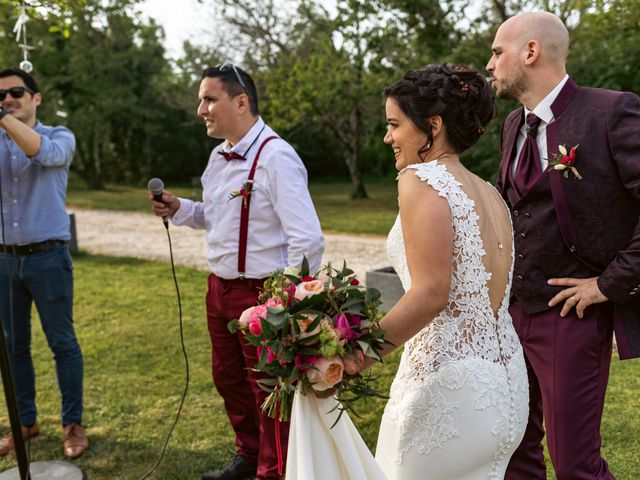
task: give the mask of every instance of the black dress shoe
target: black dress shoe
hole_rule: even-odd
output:
[[[201,480],[244,480],[248,478],[255,478],[257,471],[257,465],[238,455],[236,455],[225,469],[219,471],[201,474]]]

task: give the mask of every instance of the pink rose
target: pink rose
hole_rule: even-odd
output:
[[[295,297],[297,300],[301,300],[323,292],[324,288],[324,283],[319,280],[312,280],[299,283],[296,288]]]
[[[246,313],[248,318],[247,322],[248,324],[250,334],[256,336],[260,335],[262,332],[262,323],[260,323],[260,319],[267,318],[267,305],[257,305],[257,306],[249,308],[243,312],[240,318]],[[247,310],[251,310],[252,311],[247,313]]]
[[[240,328],[245,329],[248,327],[250,319],[256,307],[254,306],[243,311],[238,321],[239,325]]]
[[[348,319],[351,326],[360,326],[362,322],[361,317],[360,315],[352,314],[347,314]]]
[[[334,325],[336,330],[339,334],[339,339],[348,339],[351,334],[351,327],[346,317],[343,313],[340,313],[336,316]]]
[[[249,320],[249,324],[248,328],[251,335],[256,336],[260,335],[262,333],[262,329],[261,320],[259,317],[253,317]]]
[[[284,291],[286,300],[287,300],[287,305],[288,307],[292,305],[295,295],[296,289],[296,285],[294,284],[290,284],[292,285],[287,286]]]
[[[364,364],[364,353],[360,350],[356,350],[354,354],[349,354],[343,358],[344,370],[346,374],[350,375],[354,375],[360,372]]]
[[[272,361],[277,360],[277,355],[273,353],[273,351],[271,347],[267,347],[267,363],[271,363]]]
[[[248,329],[251,334],[255,336],[260,335],[262,328],[260,321],[261,318],[266,319],[267,311],[267,305],[259,305],[257,306],[251,307],[243,311],[238,321],[240,328],[244,329]]]
[[[251,318],[261,318],[266,319],[267,313],[267,306],[263,304],[262,304],[255,307],[252,313]]]
[[[334,356],[330,358],[320,357],[315,364],[313,369],[309,369],[306,373],[309,380],[312,384],[312,388],[317,391],[322,391],[331,388],[340,382],[342,379],[344,369],[344,365],[339,356]]]
[[[281,299],[278,297],[274,298],[269,298],[266,303],[266,307],[276,308],[277,307],[281,307],[282,305]]]
[[[352,325],[359,325],[361,321],[358,315],[351,316],[348,314],[339,313],[335,319],[335,328],[338,332],[341,340],[345,339],[350,340],[360,337],[360,335],[352,330]]]

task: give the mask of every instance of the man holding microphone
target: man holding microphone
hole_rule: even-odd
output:
[[[288,423],[280,425],[281,445],[276,445],[275,421],[261,412],[261,405],[267,394],[257,386],[255,373],[250,370],[257,361],[256,349],[245,342],[240,332],[233,334],[227,329],[228,322],[239,317],[243,310],[255,305],[264,280],[277,268],[298,267],[306,255],[312,271],[319,271],[324,245],[320,224],[307,187],[307,172],[300,158],[289,144],[277,136],[259,115],[256,87],[250,76],[232,63],[204,69],[199,91],[200,102],[197,113],[204,120],[208,136],[225,140],[213,150],[201,180],[203,188],[203,202],[194,202],[163,191],[161,203],[149,197],[156,215],[169,218],[173,224],[205,229],[208,246],[208,258],[211,271],[206,299],[208,326],[212,347],[212,371],[214,383],[224,402],[226,411],[235,432],[237,454],[228,467],[221,471],[203,474],[201,480],[238,480],[255,476],[258,480],[279,479],[278,449],[286,457],[288,430]],[[281,466],[287,463],[283,456]]]

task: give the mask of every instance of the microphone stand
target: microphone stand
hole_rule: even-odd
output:
[[[0,365],[4,390],[9,418],[14,441],[14,446],[18,463],[20,476],[20,480],[28,480],[28,461],[24,441],[22,437],[16,397],[14,386],[13,375],[9,362],[3,327],[0,342]]]
[[[75,466],[61,461],[43,461],[29,464],[24,441],[22,435],[12,370],[9,360],[3,325],[0,334],[0,366],[5,396],[13,437],[18,467],[0,474],[0,480],[50,480],[54,479],[75,480],[83,480],[83,472]]]

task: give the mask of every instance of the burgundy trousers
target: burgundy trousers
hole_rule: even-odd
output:
[[[263,280],[244,279],[228,280],[221,279],[212,274],[208,278],[208,291],[206,299],[208,326],[212,347],[212,372],[214,385],[223,399],[226,411],[236,436],[236,448],[239,455],[258,465],[257,480],[278,479],[278,459],[275,426],[275,421],[261,412],[261,405],[267,395],[256,383],[257,375],[249,369],[258,362],[256,349],[247,343],[241,333],[231,334],[227,327],[228,322],[239,317],[244,310],[256,304],[259,289],[263,284]],[[280,446],[282,454],[283,470],[286,463],[286,458],[289,423],[280,423]]]
[[[546,480],[546,472],[542,442],[546,430],[547,444],[552,463],[558,480],[615,480],[600,452],[601,444],[600,428],[611,359],[613,323],[612,318],[612,306],[609,302],[586,307],[584,318],[578,318],[574,309],[564,318],[560,317],[560,306],[534,315],[527,315],[515,300],[509,308],[514,325],[523,346],[528,371],[530,394],[530,411],[528,425],[522,442],[512,457],[505,476],[505,480]]]

